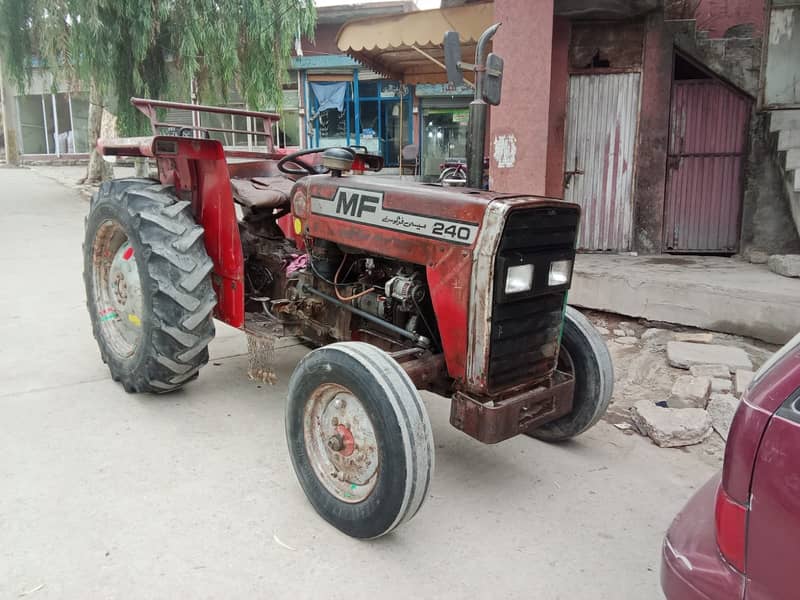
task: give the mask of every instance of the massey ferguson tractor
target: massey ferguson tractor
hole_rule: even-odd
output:
[[[522,434],[549,441],[567,440],[591,428],[605,412],[612,394],[613,374],[607,347],[586,318],[567,306],[580,215],[578,205],[532,195],[417,183],[372,174],[382,168],[382,159],[359,148],[310,149],[282,156],[275,151],[271,133],[278,114],[136,99],[132,103],[151,119],[154,137],[98,140],[98,148],[106,156],[147,157],[157,163],[159,179],[119,179],[104,183],[93,199],[86,223],[84,278],[94,337],[114,379],[129,393],[167,393],[191,383],[208,360],[215,318],[247,332],[251,347],[272,348],[279,337],[296,337],[314,348],[300,361],[290,379],[285,416],[286,439],[297,479],[315,510],[334,527],[356,538],[377,538],[414,517],[425,500],[434,471],[433,433],[419,390],[428,390],[450,399],[450,424],[489,445]],[[167,108],[245,117],[261,125],[245,131],[195,125],[184,129],[161,119]],[[229,132],[262,138],[266,152],[227,150],[210,133]],[[471,125],[479,154],[470,164],[482,165],[486,106],[474,107]],[[477,78],[497,76],[503,65],[485,59],[479,43]],[[494,99],[490,83],[476,90],[476,103]]]

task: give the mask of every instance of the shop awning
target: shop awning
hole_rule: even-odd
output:
[[[447,79],[444,67],[443,37],[446,31],[453,30],[459,32],[464,62],[473,62],[476,44],[482,32],[493,23],[494,7],[492,1],[444,9],[411,12],[400,15],[357,20],[346,23],[341,29],[337,37],[338,48],[356,60],[385,77],[411,83],[445,83]]]

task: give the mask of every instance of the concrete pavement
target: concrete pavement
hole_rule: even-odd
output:
[[[496,446],[483,446],[448,425],[448,401],[427,395],[437,448],[437,469],[428,500],[414,520],[390,536],[371,542],[357,542],[340,534],[315,515],[296,482],[286,450],[282,413],[289,374],[304,349],[292,346],[279,355],[277,385],[263,386],[246,379],[246,344],[240,333],[219,324],[211,362],[185,390],[168,396],[128,395],[111,380],[92,339],[81,280],[83,221],[88,205],[76,192],[29,170],[0,168],[0,263],[4,282],[0,289],[0,369],[4,384],[0,391],[0,598],[81,598],[428,598],[659,599],[658,570],[662,534],[687,497],[716,470],[715,458],[674,450],[661,450],[604,422],[575,442],[553,446],[522,437]]]
[[[573,286],[570,292],[570,303],[578,307],[618,313],[626,316],[689,326],[753,338],[780,345],[790,340],[800,329],[800,279],[783,277],[769,270],[767,265],[760,265],[730,258],[707,256],[636,256],[593,254],[581,254],[576,259]]]

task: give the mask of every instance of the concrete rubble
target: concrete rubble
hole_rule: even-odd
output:
[[[744,393],[749,385],[752,381],[754,377],[755,373],[753,371],[743,370],[737,370],[735,376],[736,393],[740,395]]]
[[[676,333],[674,337],[676,341],[698,343],[711,344],[713,340],[713,333],[693,333]]]
[[[800,278],[800,255],[771,255],[767,263],[770,270],[775,273],[787,277]]]
[[[661,447],[697,446],[699,454],[721,460],[730,425],[742,394],[753,377],[753,370],[765,362],[776,348],[755,340],[705,331],[674,331],[665,326],[648,326],[638,323],[616,322],[617,315],[590,313],[590,317],[606,340],[614,363],[616,381],[614,397],[606,419],[626,432],[631,426]],[[619,336],[620,331],[632,335]]]
[[[711,381],[710,391],[713,393],[725,393],[730,392],[733,388],[733,384],[730,379],[716,378],[712,378]]]
[[[730,378],[730,371],[728,367],[724,365],[704,364],[700,365],[692,365],[689,369],[691,375],[698,377],[703,376],[715,378]]]
[[[752,264],[766,264],[769,259],[769,255],[766,251],[755,249],[748,249],[743,255],[745,259],[749,261]]]
[[[742,349],[737,347],[676,341],[667,343],[667,357],[670,365],[677,368],[688,369],[693,365],[715,364],[727,366],[732,373],[739,369],[752,370],[752,363],[746,352]]]
[[[706,402],[709,392],[711,381],[709,377],[696,377],[689,375],[684,375],[677,378],[672,388],[670,399],[667,402],[669,407],[674,408],[705,408]]]
[[[660,407],[648,400],[640,400],[634,404],[631,413],[634,424],[641,433],[648,436],[660,447],[680,447],[702,443],[712,432],[712,422],[708,412],[699,408],[691,408],[677,409]]]
[[[723,440],[727,440],[728,435],[733,418],[739,405],[739,400],[734,396],[730,394],[712,394],[708,403],[707,412],[710,418],[714,430],[721,436]]]
[[[665,348],[668,341],[672,340],[673,336],[673,332],[669,330],[660,328],[649,328],[642,333],[641,338],[643,343],[652,348]]]

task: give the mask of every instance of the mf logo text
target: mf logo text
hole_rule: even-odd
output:
[[[336,213],[357,217],[361,217],[364,213],[376,213],[379,202],[379,197],[357,192],[348,192],[340,189],[337,199]]]

